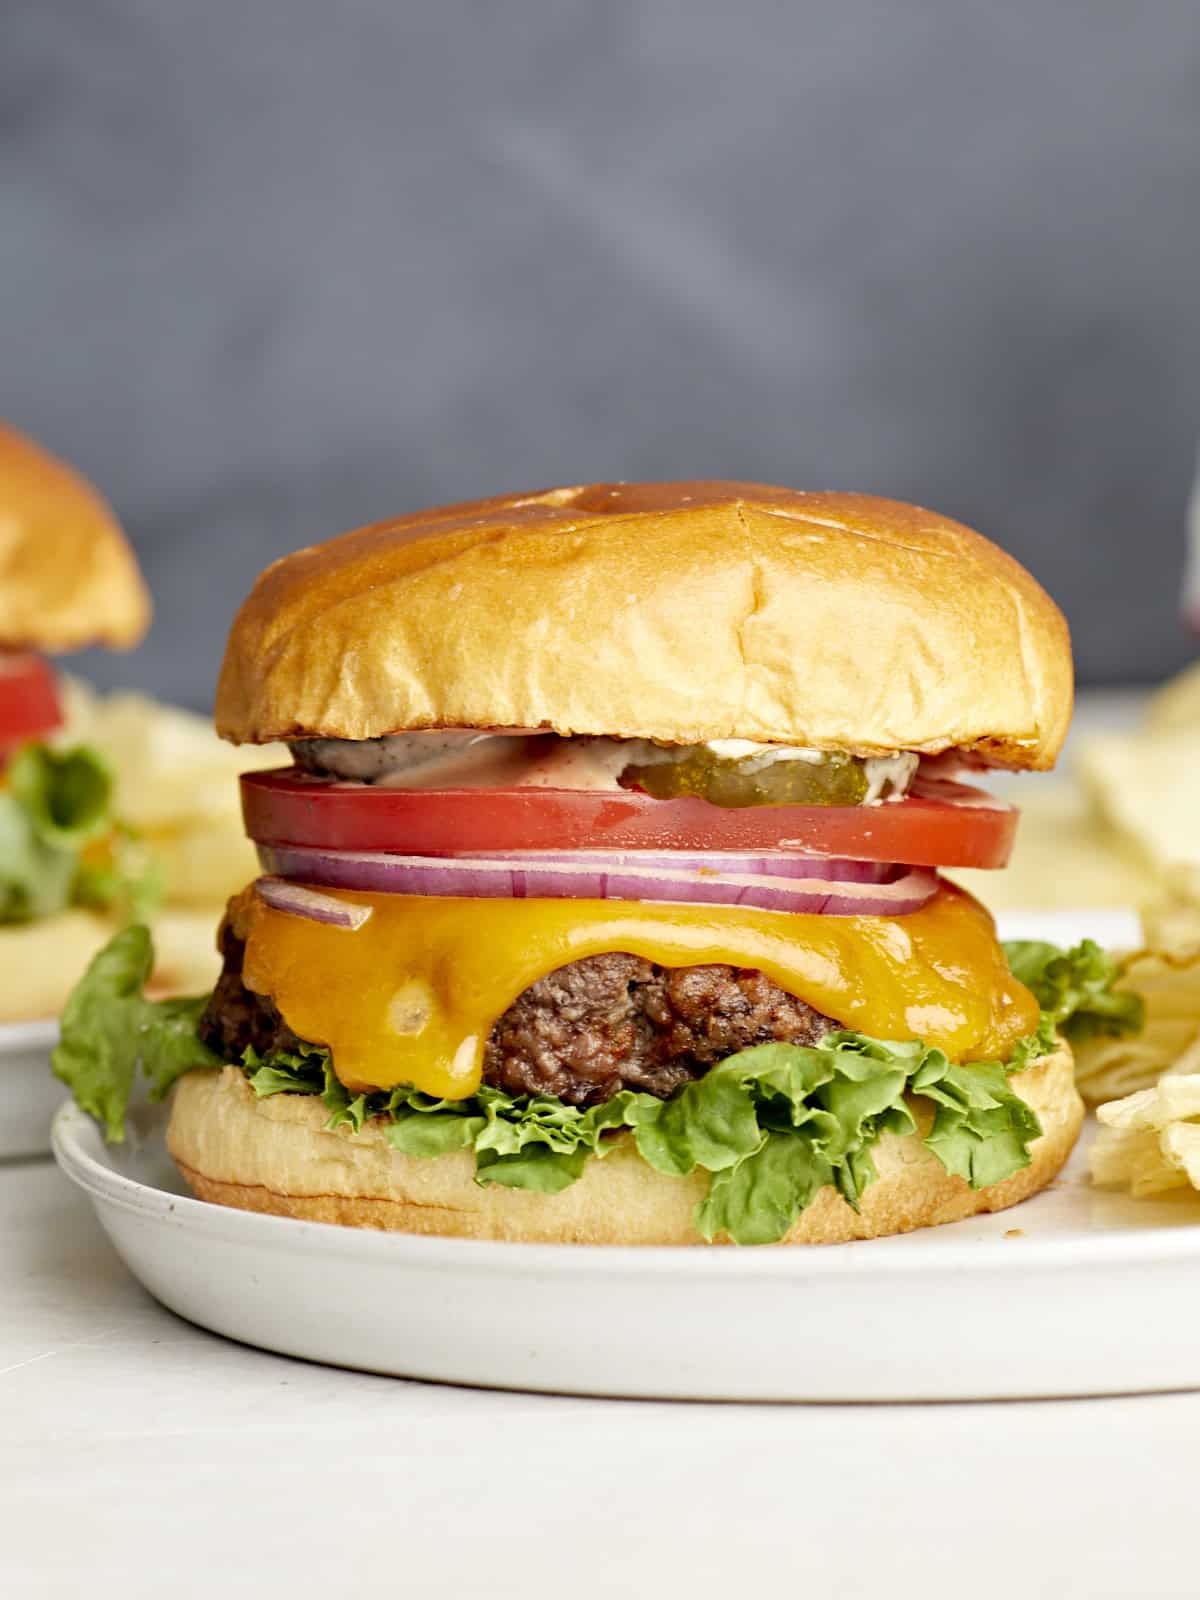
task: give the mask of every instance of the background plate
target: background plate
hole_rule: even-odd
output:
[[[0,1160],[49,1154],[50,1148],[50,1127],[54,1112],[68,1092],[50,1070],[49,1057],[59,1038],[57,1021],[39,1020],[0,1025]]]

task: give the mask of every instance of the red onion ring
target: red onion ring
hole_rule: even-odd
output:
[[[706,875],[733,873],[837,882],[878,884],[891,882],[902,875],[906,867],[885,862],[849,860],[788,851],[750,853],[711,851],[528,851],[457,851],[451,859],[462,861],[487,860],[502,862],[575,865],[584,870],[649,867],[670,874],[679,870],[696,871]],[[380,853],[372,859],[387,861],[387,854]]]
[[[343,901],[277,877],[266,876],[256,880],[255,889],[260,899],[273,909],[302,916],[314,921],[357,931],[369,918],[374,910],[371,906]]]
[[[390,870],[397,862],[446,863],[500,863],[516,867],[569,866],[586,873],[645,868],[661,876],[683,871],[710,876],[731,874],[875,884],[892,882],[907,870],[902,866],[884,862],[848,860],[789,851],[767,852],[673,851],[640,850],[612,851],[595,850],[463,851],[444,856],[371,851],[324,850],[309,846],[259,844],[256,848],[264,871],[303,881],[352,888],[387,890]]]
[[[335,888],[415,895],[478,898],[560,898],[629,900],[743,906],[769,910],[840,915],[901,915],[919,909],[936,893],[937,873],[927,868],[892,868],[886,882],[832,879],[812,871],[796,877],[809,858],[791,858],[791,871],[731,871],[707,858],[705,866],[667,866],[662,856],[634,858],[593,855],[555,860],[531,855],[496,857],[425,857],[259,846],[263,866],[280,877]],[[767,858],[734,858],[765,866]]]

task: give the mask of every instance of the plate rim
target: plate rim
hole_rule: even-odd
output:
[[[0,1023],[0,1056],[21,1053],[34,1049],[51,1049],[58,1043],[60,1034],[59,1020],[51,1017]]]
[[[733,1247],[581,1245],[467,1239],[354,1228],[225,1207],[167,1190],[120,1173],[86,1147],[103,1137],[97,1123],[70,1099],[54,1115],[51,1133],[54,1156],[62,1172],[92,1198],[152,1222],[199,1227],[208,1237],[234,1243],[263,1243],[272,1238],[292,1253],[385,1261],[431,1271],[448,1264],[493,1273],[615,1274],[638,1277],[833,1279],[868,1274],[909,1277],[965,1271],[994,1273],[1049,1272],[1123,1266],[1141,1267],[1193,1258],[1200,1262],[1200,1217],[1195,1227],[1149,1227],[1043,1239],[1023,1234],[1019,1249],[997,1249],[1002,1240],[947,1240],[941,1227],[922,1230],[901,1254],[862,1247],[887,1245],[887,1240],[854,1241],[854,1248],[738,1249]],[[157,1110],[157,1123],[140,1141],[148,1146],[162,1141],[165,1110]]]

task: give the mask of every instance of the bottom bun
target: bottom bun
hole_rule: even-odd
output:
[[[693,1209],[706,1193],[707,1175],[699,1171],[681,1179],[658,1173],[642,1160],[629,1134],[620,1136],[605,1160],[589,1160],[579,1181],[554,1196],[474,1183],[474,1157],[469,1151],[425,1159],[393,1151],[378,1124],[358,1133],[325,1130],[326,1110],[316,1097],[286,1094],[258,1100],[240,1069],[228,1067],[219,1072],[191,1072],[176,1085],[167,1137],[168,1148],[193,1192],[201,1199],[253,1211],[331,1223],[423,1234],[521,1241],[632,1245],[692,1245],[705,1243],[693,1227]],[[1003,1182],[978,1191],[948,1172],[920,1140],[930,1123],[924,1103],[914,1105],[920,1127],[914,1136],[884,1135],[873,1152],[879,1177],[865,1192],[857,1214],[832,1187],[823,1188],[781,1243],[832,1243],[897,1234],[1012,1206],[1044,1188],[1060,1170],[1076,1141],[1083,1119],[1069,1048],[1064,1045],[1019,1075],[1019,1093],[1038,1114],[1044,1131],[1031,1147],[1031,1164]]]

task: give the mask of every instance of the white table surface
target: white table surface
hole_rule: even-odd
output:
[[[367,1595],[744,1597],[797,1591],[814,1600],[853,1595],[1183,1596],[1200,1593],[1200,1549],[1194,1512],[1200,1393],[1091,1401],[918,1406],[743,1406],[563,1399],[409,1383],[305,1365],[231,1344],[185,1324],[154,1304],[122,1269],[81,1195],[47,1162],[0,1167],[0,1595],[133,1597]]]

